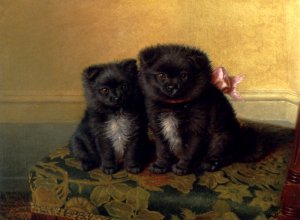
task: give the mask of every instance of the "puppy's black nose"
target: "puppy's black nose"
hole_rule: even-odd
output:
[[[175,87],[174,85],[168,85],[167,88],[168,91],[172,91]]]
[[[179,90],[179,86],[178,85],[174,85],[170,84],[172,85],[167,85],[166,88],[167,92],[168,90],[169,95],[173,96],[176,95],[176,94]]]

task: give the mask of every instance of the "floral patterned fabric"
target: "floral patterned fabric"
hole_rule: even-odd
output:
[[[79,161],[71,157],[67,147],[57,149],[35,165],[29,172],[29,179],[32,196],[32,211],[52,215],[71,217],[75,219],[137,219],[150,220],[167,219],[176,220],[180,219],[187,220],[197,219],[232,220],[252,220],[275,219],[279,211],[279,202],[280,192],[286,177],[287,166],[293,144],[284,144],[258,163],[235,163],[216,172],[205,172],[200,175],[191,174],[186,176],[177,176],[172,173],[160,175],[150,173],[147,169],[138,175],[134,175],[122,170],[112,175],[106,175],[99,168],[88,172],[82,171]]]

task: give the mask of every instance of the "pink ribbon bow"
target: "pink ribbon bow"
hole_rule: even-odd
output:
[[[238,84],[243,81],[243,79],[246,77],[242,75],[236,76],[228,76],[228,74],[225,68],[223,67],[217,67],[212,73],[212,83],[224,93],[225,93],[232,97],[232,98],[236,100],[240,100],[242,99],[239,93],[236,89]]]

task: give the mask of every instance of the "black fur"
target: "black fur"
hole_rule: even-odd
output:
[[[125,150],[124,154],[120,153],[124,160],[124,164],[128,171],[134,173],[140,172],[142,168],[143,156],[147,143],[147,124],[144,106],[144,101],[139,89],[137,82],[137,70],[136,61],[132,59],[128,59],[120,62],[90,66],[84,71],[82,76],[87,105],[84,117],[72,137],[70,143],[70,148],[73,155],[81,161],[83,170],[88,171],[94,168],[101,166],[105,173],[110,174],[115,172],[119,163],[117,160],[117,152],[122,152],[123,146]],[[120,151],[115,150],[116,146]]]
[[[209,59],[205,53],[197,49],[179,45],[159,45],[144,49],[139,53],[140,69],[140,73],[139,82],[146,97],[146,106],[149,122],[155,136],[156,142],[156,151],[157,159],[150,167],[151,171],[157,173],[164,173],[171,169],[175,174],[182,175],[187,174],[193,168],[200,167],[204,170],[215,170],[222,166],[226,165],[244,154],[243,149],[238,148],[241,142],[240,137],[241,131],[233,109],[228,101],[221,91],[216,88],[211,82],[211,74],[212,70]],[[165,136],[169,128],[165,125],[170,125],[177,128],[173,136],[177,135],[180,139],[173,139]],[[179,144],[175,146],[171,146],[170,142]],[[175,125],[170,124],[174,118]],[[165,131],[162,125],[166,126]],[[165,119],[169,117],[170,121]]]

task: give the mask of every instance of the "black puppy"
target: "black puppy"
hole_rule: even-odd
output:
[[[129,172],[136,173],[141,171],[143,159],[142,155],[147,142],[147,124],[144,106],[144,102],[137,83],[137,71],[136,60],[130,59],[119,62],[89,66],[83,73],[83,84],[87,103],[87,107],[83,118],[76,131],[73,135],[70,142],[70,148],[73,155],[81,161],[83,170],[87,171],[100,166],[106,174],[114,173],[117,169],[117,165],[124,159],[125,166]]]
[[[194,167],[198,167],[201,162],[201,169],[213,171],[224,165],[228,164],[241,153],[237,151],[240,141],[240,128],[235,116],[233,109],[223,93],[211,83],[211,76],[212,70],[209,59],[205,53],[197,49],[179,45],[159,45],[154,47],[150,47],[142,50],[139,55],[140,67],[140,72],[139,82],[146,97],[146,105],[149,122],[155,136],[157,160],[150,166],[150,170],[155,173],[162,173],[166,172],[171,168],[174,173],[180,175],[187,174]]]

